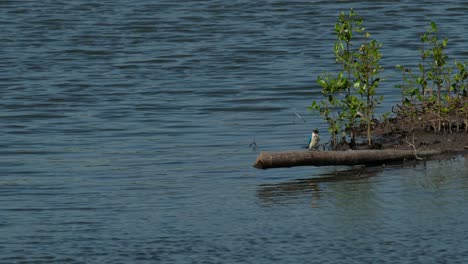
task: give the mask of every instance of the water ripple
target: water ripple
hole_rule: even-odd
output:
[[[348,262],[419,262],[463,261],[467,250],[455,246],[466,239],[465,216],[459,205],[467,202],[466,163],[463,157],[451,161],[401,168],[353,170],[347,174],[338,169],[301,168],[286,170],[260,171],[250,168],[259,151],[297,149],[306,144],[311,129],[318,127],[326,140],[326,123],[305,108],[322,96],[316,78],[320,73],[337,70],[331,47],[335,37],[333,26],[340,10],[353,7],[366,18],[366,26],[377,39],[384,43],[382,63],[386,80],[379,93],[388,99],[378,110],[384,111],[401,97],[393,85],[401,81],[394,64],[416,66],[418,59],[419,35],[432,19],[450,39],[447,51],[452,59],[466,60],[468,55],[460,29],[467,28],[466,5],[463,1],[434,2],[388,1],[232,1],[211,0],[205,1],[76,1],[0,1],[0,22],[2,26],[0,76],[0,202],[1,262],[50,263],[151,263],[155,261],[169,263],[199,262],[302,263],[312,260],[325,263],[338,259]]]

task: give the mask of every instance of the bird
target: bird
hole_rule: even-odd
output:
[[[314,129],[310,137],[309,142],[309,150],[316,150],[317,147],[320,140],[319,131],[316,129]]]

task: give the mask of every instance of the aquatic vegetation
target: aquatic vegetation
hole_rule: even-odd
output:
[[[374,120],[373,116],[375,107],[383,98],[375,98],[376,90],[380,82],[379,74],[382,68],[378,63],[382,56],[380,52],[381,44],[375,40],[370,39],[370,34],[363,26],[363,18],[351,9],[349,13],[341,12],[335,27],[337,38],[333,51],[337,62],[341,66],[342,70],[335,75],[328,73],[320,75],[317,80],[322,89],[322,93],[325,99],[318,101],[313,101],[310,110],[318,110],[325,119],[328,124],[330,133],[332,137],[331,142],[331,147],[335,148],[338,144],[346,141],[346,136],[342,137],[339,143],[338,136],[341,132],[349,136],[351,145],[355,145],[356,135],[356,128],[360,122],[366,123],[367,131],[367,142],[371,146],[371,128]],[[360,44],[356,45],[357,40],[361,40]]]
[[[319,112],[324,118],[327,123],[331,138],[331,149],[336,149],[339,144],[348,144],[352,149],[356,142],[356,137],[358,129],[365,136],[368,147],[373,145],[372,137],[373,131],[378,122],[374,117],[374,112],[376,105],[382,102],[384,98],[376,96],[377,88],[382,80],[379,75],[383,69],[379,63],[383,55],[380,51],[382,44],[371,38],[371,34],[363,27],[364,20],[352,9],[347,13],[341,12],[335,25],[335,31],[337,38],[333,48],[335,59],[341,70],[336,73],[324,73],[316,77],[324,99],[313,101],[309,109]],[[440,39],[438,27],[435,22],[431,22],[429,27],[420,37],[422,47],[419,52],[421,60],[416,71],[401,65],[395,65],[402,72],[402,83],[396,86],[402,91],[401,105],[397,105],[392,112],[397,116],[391,121],[400,120],[401,124],[409,124],[411,133],[417,128],[438,133],[446,132],[451,133],[468,132],[468,78],[467,63],[456,61],[451,67],[446,50],[449,42],[447,37]],[[345,142],[349,136],[350,143]],[[338,139],[339,134],[343,136]]]
[[[402,104],[399,108],[398,114],[405,116],[411,116],[413,121],[417,115],[418,119],[423,125],[428,124],[428,129],[437,133],[446,132],[453,133],[452,128],[455,127],[456,132],[459,132],[461,127],[465,125],[465,131],[467,131],[466,112],[468,112],[468,100],[467,93],[468,81],[467,64],[457,61],[451,67],[448,63],[449,58],[445,52],[448,45],[448,37],[440,39],[438,27],[435,22],[431,22],[429,28],[419,37],[423,47],[420,51],[421,62],[418,65],[418,73],[413,73],[412,69],[399,65],[395,67],[402,72],[402,83],[396,87],[401,89],[402,97]]]

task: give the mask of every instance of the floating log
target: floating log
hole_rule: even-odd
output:
[[[421,150],[416,153],[412,150],[399,150],[390,149],[386,150],[360,150],[338,151],[295,151],[273,152],[261,152],[258,156],[253,167],[260,169],[301,166],[314,166],[361,165],[370,165],[383,164],[393,162],[417,159],[434,155],[441,154],[442,152],[438,150]]]

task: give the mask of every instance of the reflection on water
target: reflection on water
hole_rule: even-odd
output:
[[[468,171],[468,154],[466,155],[464,155],[464,159],[465,171]]]
[[[412,177],[407,177],[406,179],[411,185],[416,184],[425,189],[430,190],[435,190],[439,191],[448,187],[448,185],[458,182],[465,182],[465,180],[468,175],[468,162],[467,155],[461,155],[459,156],[449,157],[435,161],[425,162],[418,168],[419,173],[412,174]]]
[[[261,199],[264,205],[282,204],[287,203],[297,196],[311,196],[311,206],[316,208],[319,204],[319,201],[326,191],[333,187],[329,183],[341,182],[354,183],[359,183],[359,181],[367,179],[376,175],[383,170],[383,167],[371,167],[357,166],[350,169],[339,171],[325,173],[309,179],[297,179],[283,183],[267,184],[263,184],[257,192],[257,196]],[[348,188],[355,188],[357,184],[349,184]],[[346,201],[346,196],[342,198]]]
[[[328,206],[335,206],[347,210],[372,211],[383,206],[385,197],[380,192],[386,193],[393,190],[400,191],[407,189],[411,192],[415,188],[420,188],[424,191],[441,191],[448,188],[448,185],[460,182],[468,190],[468,183],[465,179],[468,175],[468,155],[421,162],[407,162],[403,164],[370,167],[358,166],[343,170],[328,172],[305,179],[296,179],[284,182],[260,185],[257,191],[257,196],[263,206],[283,205],[297,202],[302,203],[306,198],[313,208]],[[460,188],[460,186],[453,186],[453,188]],[[401,175],[402,170],[405,174]]]

